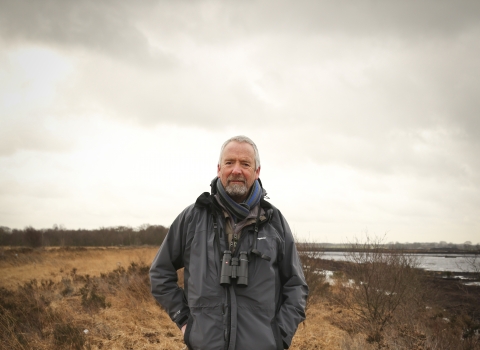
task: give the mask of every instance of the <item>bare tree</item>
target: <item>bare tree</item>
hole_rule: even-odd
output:
[[[477,274],[480,274],[480,251],[477,251],[473,254],[465,255],[465,257],[464,258],[469,272],[473,272]]]
[[[26,244],[27,245],[31,247],[36,248],[42,246],[42,240],[43,236],[41,231],[37,230],[30,226],[29,226],[25,228],[24,232],[24,237]]]
[[[456,260],[456,265],[459,270],[469,273],[472,272],[480,276],[480,245],[473,246],[470,241],[464,242],[464,246],[468,248],[469,253],[462,256],[461,261]]]
[[[358,241],[351,245],[351,250],[345,254],[348,265],[346,273],[349,280],[340,288],[340,292],[335,299],[342,305],[351,311],[362,320],[361,325],[367,333],[369,342],[380,344],[385,326],[391,322],[396,312],[400,307],[414,299],[418,286],[419,273],[417,269],[418,263],[415,257],[398,250],[385,249],[382,243],[383,238],[371,238],[367,235],[364,243]]]

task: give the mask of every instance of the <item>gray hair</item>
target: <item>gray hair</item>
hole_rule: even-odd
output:
[[[246,143],[250,144],[253,148],[254,149],[255,161],[255,170],[257,170],[260,166],[260,160],[259,153],[257,147],[253,141],[249,138],[246,136],[242,135],[238,135],[230,138],[226,141],[223,144],[221,148],[220,155],[218,163],[220,165],[221,163],[222,155],[225,148],[230,142],[235,141],[241,143]]]

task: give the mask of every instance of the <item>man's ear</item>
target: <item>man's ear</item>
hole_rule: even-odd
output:
[[[220,164],[217,164],[217,176],[220,177]]]
[[[258,167],[255,172],[255,179],[258,179],[260,175],[260,169],[262,168]]]

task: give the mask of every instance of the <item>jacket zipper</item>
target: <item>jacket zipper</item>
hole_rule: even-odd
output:
[[[224,350],[228,350],[230,340],[231,316],[231,298],[230,293],[229,286],[225,286],[227,302],[227,328],[225,331],[225,343]],[[248,228],[252,226],[253,224],[247,226],[242,229],[242,233],[232,254],[232,257],[237,255],[239,247],[240,247],[241,243],[245,236],[247,236],[246,232]],[[267,219],[259,223],[258,228],[262,227],[266,223],[270,220],[267,216]],[[228,239],[227,235],[225,233],[224,238],[226,247],[229,248]],[[226,224],[225,218],[221,215],[223,226],[224,228]],[[222,256],[223,252],[220,252],[220,256]],[[258,209],[261,210],[261,208]]]
[[[224,350],[228,350],[230,339],[231,317],[231,300],[229,288],[228,286],[224,286],[224,287],[226,294],[226,300],[227,308],[226,306],[227,320],[226,328],[224,331],[224,337],[225,341]],[[228,239],[227,234],[224,235],[225,246],[228,250],[229,248]],[[222,223],[223,225],[222,230],[222,232],[225,227],[226,223],[225,219],[223,215],[218,215],[221,216]],[[223,251],[219,251],[220,257],[224,256],[223,255]],[[223,306],[223,310],[225,313],[225,306]]]

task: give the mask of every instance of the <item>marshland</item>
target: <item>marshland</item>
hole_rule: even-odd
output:
[[[0,349],[185,349],[181,333],[151,296],[148,275],[149,266],[158,249],[157,245],[92,247],[72,246],[49,247],[7,246],[0,248]],[[307,308],[307,319],[299,327],[291,346],[292,350],[319,349],[480,349],[480,287],[474,284],[466,285],[463,280],[447,272],[428,271],[421,269],[415,257],[402,251],[392,251],[385,255],[378,241],[372,239],[346,254],[344,261],[326,260],[323,251],[314,249],[305,242],[297,244],[310,290]],[[478,281],[478,271],[464,274],[473,281]],[[181,269],[178,280],[182,280]]]

